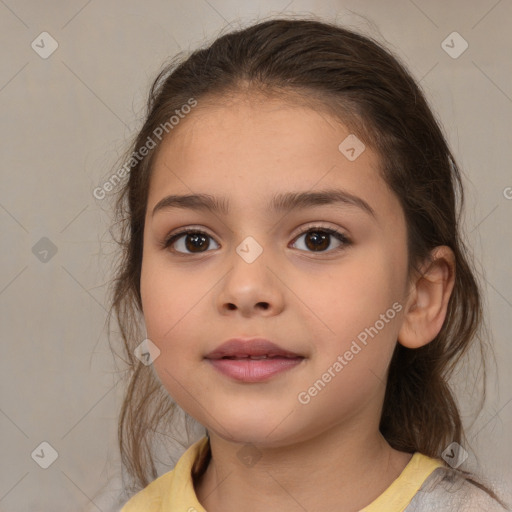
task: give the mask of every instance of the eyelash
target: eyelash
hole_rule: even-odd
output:
[[[310,232],[318,232],[327,234],[333,236],[343,244],[340,247],[326,251],[318,251],[318,254],[325,254],[342,250],[352,243],[350,239],[344,234],[335,229],[319,226],[310,226],[300,233],[294,238],[294,242],[302,236]],[[166,249],[170,247],[175,242],[184,235],[193,234],[200,234],[213,239],[213,237],[201,229],[195,229],[189,228],[176,233],[172,234],[163,241],[161,245]],[[173,251],[179,255],[186,256],[202,253],[188,253]],[[305,251],[314,254],[316,251]],[[208,250],[203,252],[209,252]]]

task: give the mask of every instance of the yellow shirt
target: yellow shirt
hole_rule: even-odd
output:
[[[208,438],[204,437],[188,448],[178,461],[174,469],[156,479],[130,499],[122,508],[120,512],[206,512],[198,500],[194,489],[191,472],[194,461],[202,449],[206,446]],[[444,467],[443,463],[439,460],[428,457],[416,451],[397,479],[377,498],[360,512],[402,512],[407,506],[429,475],[438,467]]]

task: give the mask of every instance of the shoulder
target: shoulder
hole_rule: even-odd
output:
[[[143,489],[129,499],[119,512],[163,512],[162,502],[165,491],[167,489],[171,486],[174,475],[174,470],[171,470],[156,479]]]
[[[193,466],[198,458],[209,445],[207,437],[203,437],[188,448],[180,457],[174,469],[160,476],[132,497],[123,507],[120,512],[171,512],[171,510],[186,510],[193,507],[198,511],[204,510],[199,503],[195,494],[192,473]]]
[[[446,467],[438,467],[430,475],[418,491],[404,512],[421,512],[435,510],[439,512],[447,511],[468,512],[507,512],[512,509],[503,507],[486,489],[469,475],[461,471]],[[503,500],[501,493],[497,491],[498,496]]]

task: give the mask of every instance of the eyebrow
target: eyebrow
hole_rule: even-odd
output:
[[[327,190],[283,193],[273,196],[267,206],[267,210],[272,214],[288,211],[324,205],[341,205],[359,208],[376,219],[376,214],[374,210],[366,201],[359,197],[339,189],[329,189]],[[229,214],[229,200],[223,196],[218,197],[207,194],[190,194],[186,195],[169,195],[160,200],[153,209],[152,216],[161,210],[173,208],[215,212],[225,216]]]

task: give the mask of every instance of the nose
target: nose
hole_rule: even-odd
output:
[[[262,256],[251,263],[245,261],[236,254],[232,266],[223,279],[217,298],[217,305],[220,313],[224,315],[232,314],[238,314],[246,318],[257,315],[272,316],[280,313],[284,309],[283,283],[277,278],[278,273],[275,268],[270,268]]]

